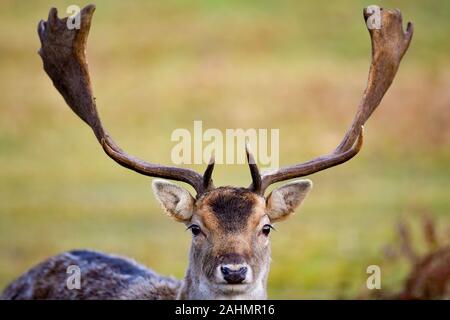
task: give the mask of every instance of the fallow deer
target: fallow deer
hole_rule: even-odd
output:
[[[32,268],[8,286],[2,295],[2,299],[265,299],[270,260],[269,234],[274,223],[284,220],[291,216],[310,191],[312,184],[310,180],[296,180],[273,190],[269,195],[265,196],[266,189],[274,183],[306,176],[343,163],[354,157],[360,151],[363,141],[363,126],[376,108],[393,81],[401,60],[409,46],[414,29],[411,23],[403,30],[401,13],[397,10],[381,9],[381,27],[375,29],[369,28],[372,47],[372,58],[367,85],[352,123],[339,145],[332,153],[308,161],[261,174],[249,149],[245,149],[253,182],[247,188],[227,186],[214,187],[212,179],[214,164],[213,156],[203,175],[185,168],[167,166],[145,162],[127,154],[117,145],[105,129],[98,114],[91,84],[85,52],[88,35],[95,7],[90,5],[81,10],[81,28],[70,30],[66,27],[67,18],[59,19],[55,8],[50,9],[48,20],[39,22],[38,31],[41,43],[40,55],[46,72],[71,109],[92,129],[98,141],[108,156],[121,165],[143,175],[183,182],[192,186],[196,192],[195,197],[183,188],[164,180],[155,180],[152,185],[155,195],[168,215],[185,224],[192,233],[189,265],[183,280],[177,280],[160,276],[148,269],[128,259],[92,251],[83,250],[67,252],[51,258]],[[71,265],[79,266],[81,273],[81,288],[71,290],[66,287],[67,269]],[[372,13],[365,9],[364,17],[366,21]]]

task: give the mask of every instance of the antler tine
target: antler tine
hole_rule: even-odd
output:
[[[43,61],[44,68],[55,86],[72,110],[85,122],[92,128],[97,139],[101,144],[104,150],[114,161],[127,168],[144,175],[180,181],[190,184],[199,195],[205,191],[202,175],[192,170],[149,163],[133,157],[127,154],[113,141],[104,128],[98,114],[92,90],[85,53],[87,40],[95,7],[94,5],[89,5],[81,10],[80,15],[81,21],[79,29],[69,29],[67,25],[67,18],[59,19],[55,8],[51,8],[47,21],[40,21],[38,25],[38,32],[41,43],[40,55]],[[210,181],[213,165],[209,165],[206,172]]]
[[[363,140],[363,132],[362,127],[374,111],[381,101],[392,82],[398,69],[401,60],[408,48],[413,34],[413,25],[409,22],[405,33],[403,30],[401,14],[399,10],[380,9],[381,21],[381,28],[368,28],[371,37],[372,49],[372,60],[369,72],[368,83],[352,124],[339,145],[334,152],[328,155],[319,157],[304,163],[286,167],[264,174],[262,178],[260,193],[263,194],[267,187],[273,183],[304,176],[344,163],[352,158],[360,151]],[[366,24],[372,12],[366,8],[363,13]]]
[[[261,185],[261,177],[260,172],[253,155],[250,149],[250,146],[248,140],[246,140],[245,148],[246,152],[247,160],[250,170],[252,179],[252,183],[249,188],[251,190],[256,193],[260,193]]]
[[[209,190],[214,188],[214,186],[212,178],[212,174],[214,169],[215,163],[215,153],[214,150],[211,154],[210,158],[209,163],[203,175],[203,187],[205,191]]]

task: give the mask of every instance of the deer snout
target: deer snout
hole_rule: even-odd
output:
[[[244,282],[247,278],[249,274],[249,267],[245,264],[225,264],[219,266],[221,277],[225,280],[227,284],[240,284]]]

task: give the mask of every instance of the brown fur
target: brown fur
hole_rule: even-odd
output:
[[[257,202],[257,195],[244,188],[237,188],[221,187],[210,192],[201,205],[208,208],[204,211],[212,214],[218,221],[218,226],[223,230],[229,232],[239,231],[246,227],[246,223],[249,217],[253,212],[253,208]]]

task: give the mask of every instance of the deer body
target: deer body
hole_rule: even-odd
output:
[[[79,250],[68,252],[52,257],[29,270],[6,288],[1,298],[6,299],[152,299],[175,299],[181,286],[181,282],[172,278],[163,277],[131,260],[93,251]],[[67,285],[68,276],[67,270],[70,266],[79,266],[81,270],[81,285],[79,289],[74,288],[70,289]]]
[[[245,293],[227,294],[221,294],[209,289],[207,285],[198,284],[196,280],[198,278],[193,270],[188,269],[184,280],[179,280],[169,277],[164,277],[141,265],[129,259],[94,251],[81,250],[66,252],[50,258],[34,267],[20,277],[5,289],[1,299],[68,299],[72,300],[97,299],[155,300],[194,299],[266,299],[266,284],[261,281],[253,289]],[[81,285],[79,289],[69,289],[67,285],[68,276],[67,269],[73,265],[81,267]]]
[[[261,175],[248,146],[246,152],[253,183],[247,188],[233,187],[215,187],[211,178],[214,167],[214,155],[203,174],[188,169],[149,163],[128,155],[118,146],[104,128],[97,111],[86,59],[86,44],[95,7],[90,4],[80,12],[81,22],[80,29],[67,29],[67,19],[58,19],[56,9],[51,9],[47,21],[41,21],[37,27],[42,47],[39,52],[42,58],[45,70],[71,109],[90,126],[106,154],[120,165],[143,175],[189,183],[197,193],[193,196],[185,189],[168,181],[158,179],[153,181],[153,191],[166,213],[175,220],[184,224],[192,233],[189,265],[183,281],[160,276],[148,269],[130,260],[90,251],[71,251],[49,259],[27,272],[6,289],[2,297],[6,299],[58,298],[95,299],[263,299],[267,297],[266,288],[270,265],[270,246],[269,235],[274,224],[290,217],[305,198],[312,186],[311,180],[297,180],[278,187],[266,196],[265,191],[271,184],[305,176],[347,162],[361,150],[363,139],[362,127],[376,108],[395,77],[400,62],[409,45],[412,35],[412,25],[408,24],[407,31],[403,31],[401,13],[396,10],[381,10],[382,28],[369,31],[372,41],[372,60],[367,87],[351,125],[338,147],[331,153],[306,162],[284,167]],[[66,285],[67,269],[70,265],[77,265],[81,271],[81,289],[68,289]],[[371,12],[364,10],[365,20]]]

